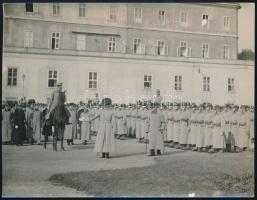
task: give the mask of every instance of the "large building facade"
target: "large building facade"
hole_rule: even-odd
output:
[[[109,96],[117,103],[127,103],[151,98],[156,89],[160,89],[165,101],[192,101],[198,103],[207,101],[216,104],[232,103],[241,104],[254,104],[254,62],[237,60],[238,28],[238,10],[241,6],[236,3],[141,3],[100,4],[88,3],[16,3],[4,4],[4,44],[2,84],[4,100],[18,99],[24,96],[35,99],[40,102],[46,102],[49,95],[54,88],[56,82],[63,82],[63,86],[66,91],[68,102],[76,102],[90,98],[97,92],[100,97]]]

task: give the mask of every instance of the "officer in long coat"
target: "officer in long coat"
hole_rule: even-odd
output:
[[[213,123],[212,119],[213,117],[212,110],[212,106],[211,104],[207,104],[207,105],[206,109],[204,113],[205,113],[204,122],[205,126],[204,135],[204,149],[205,151],[210,149],[212,145],[212,141],[213,127]]]
[[[40,113],[39,106],[37,105],[35,105],[34,109],[32,122],[33,126],[32,128],[33,130],[34,140],[37,141],[37,144],[41,144],[41,122],[40,117],[41,111]]]
[[[245,106],[242,106],[238,112],[238,129],[236,135],[236,152],[240,152],[246,149],[247,148],[249,143],[248,142],[250,136],[249,133],[250,129],[250,125],[247,114],[246,115],[245,108],[246,110]]]
[[[33,115],[34,111],[35,101],[34,99],[30,99],[29,101],[28,99],[28,107],[27,105],[25,113],[26,123],[26,137],[29,142],[30,140],[31,145],[35,144],[34,143],[34,135],[35,137],[33,130]]]
[[[11,132],[12,131],[11,118],[10,119],[11,114],[10,109],[6,104],[4,108],[2,111],[2,142],[7,143],[9,143],[11,140]]]
[[[238,112],[239,106],[235,105],[234,105],[232,111],[233,111],[232,114],[229,119],[230,126],[231,140],[231,151],[234,152],[236,151],[237,141],[238,143],[237,139],[238,123],[239,117]]]
[[[202,151],[202,149],[204,146],[204,133],[205,129],[204,120],[205,115],[204,112],[204,105],[202,105],[204,104],[200,105],[200,108],[198,113],[197,114],[197,137],[196,146],[198,151]]]
[[[148,123],[146,132],[149,133],[149,143],[150,155],[148,156],[155,156],[155,153],[157,153],[157,155],[161,155],[161,151],[162,153],[164,149],[164,144],[163,131],[165,124],[164,117],[160,111],[158,111],[159,104],[155,103],[149,116],[147,123]]]
[[[23,142],[26,136],[25,135],[26,133],[25,120],[26,122],[25,115],[24,111],[21,105],[17,105],[16,103],[14,110],[15,108],[15,110],[12,116],[12,122],[14,129],[14,139],[16,146],[23,145]]]
[[[197,150],[196,144],[197,138],[197,133],[198,129],[197,124],[197,116],[198,108],[196,104],[193,104],[192,107],[192,113],[190,117],[190,127],[189,136],[190,140],[189,144],[191,144],[192,150]]]

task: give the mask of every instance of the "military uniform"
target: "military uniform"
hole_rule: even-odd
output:
[[[151,155],[155,155],[155,151],[157,151],[157,155],[162,153],[164,149],[164,147],[162,131],[164,127],[164,118],[162,114],[158,111],[155,112],[152,112],[150,113],[147,127],[147,132],[149,132],[149,146]]]

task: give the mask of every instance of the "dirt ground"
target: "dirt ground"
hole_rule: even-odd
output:
[[[19,147],[7,145],[2,145],[3,175],[3,182],[2,193],[4,197],[67,197],[106,196],[187,196],[192,193],[196,196],[253,196],[254,184],[254,156],[253,152],[234,153],[224,153],[212,154],[187,151],[169,148],[165,147],[165,154],[157,157],[148,157],[145,153],[145,145],[137,142],[135,139],[123,140],[125,141],[116,140],[116,153],[112,155],[110,159],[102,159],[100,156],[93,153],[93,142],[87,145],[81,145],[80,141],[76,141],[74,146],[66,147],[67,151],[63,152],[53,152],[50,144],[45,151],[42,146],[36,145]]]

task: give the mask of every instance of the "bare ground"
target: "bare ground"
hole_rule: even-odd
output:
[[[51,145],[45,150],[39,145],[18,147],[14,146],[2,146],[3,168],[3,182],[2,191],[4,197],[67,197],[106,196],[186,196],[190,193],[195,193],[196,196],[253,196],[254,186],[254,152],[209,154],[168,148],[165,149],[165,155],[154,157],[146,157],[144,144],[137,143],[135,139],[121,141],[117,141],[116,152],[110,159],[102,159],[93,152],[93,143],[89,144],[85,146],[80,144],[68,147],[66,152],[52,152]]]

